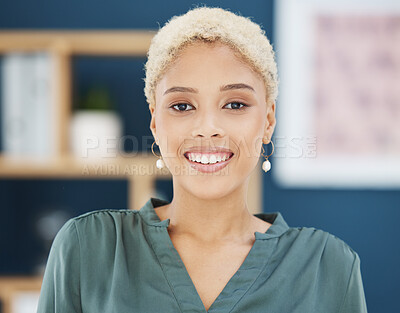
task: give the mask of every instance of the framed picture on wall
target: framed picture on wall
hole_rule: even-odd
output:
[[[330,0],[278,0],[276,4],[275,47],[280,79],[280,92],[276,106],[277,124],[275,135],[274,177],[282,185],[290,187],[400,188],[400,1],[396,0]]]

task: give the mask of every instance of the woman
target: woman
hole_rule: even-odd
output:
[[[263,144],[269,144],[275,127],[275,101],[277,94],[277,72],[272,47],[259,26],[248,19],[218,8],[199,7],[181,16],[172,18],[153,39],[146,64],[145,92],[151,113],[151,129],[162,156],[158,163],[158,167],[165,166],[172,172],[174,193],[171,203],[152,198],[139,210],[105,210],[88,213],[67,222],[57,235],[51,250],[42,287],[38,312],[153,312],[256,312],[348,313],[367,312],[360,271],[360,260],[357,254],[341,240],[326,232],[312,228],[290,228],[279,213],[251,215],[246,204],[248,180],[258,161]],[[268,170],[267,155],[263,170]]]

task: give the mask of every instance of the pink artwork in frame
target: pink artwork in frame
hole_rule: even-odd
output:
[[[326,15],[316,16],[315,85],[315,110],[316,134],[318,139],[317,150],[319,155],[348,155],[375,156],[385,154],[400,157],[400,16],[392,16]]]

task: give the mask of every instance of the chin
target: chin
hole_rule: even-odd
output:
[[[231,192],[226,191],[221,188],[220,190],[214,189],[206,188],[202,190],[187,190],[187,192],[192,194],[194,196],[193,197],[204,200],[217,200],[228,196]]]
[[[228,175],[226,176],[213,176],[198,175],[194,176],[188,176],[174,177],[174,189],[178,188],[185,190],[185,194],[190,194],[197,198],[205,200],[214,200],[223,198],[236,191],[242,184],[243,186],[245,182],[245,178],[241,179],[236,177],[234,178]]]

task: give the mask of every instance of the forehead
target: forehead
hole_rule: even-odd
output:
[[[161,85],[166,85],[178,83],[186,85],[189,81],[195,83],[207,82],[208,84],[217,83],[222,80],[226,83],[236,83],[240,81],[264,86],[264,81],[260,74],[256,72],[250,64],[236,51],[228,45],[218,42],[195,42],[183,47],[165,71],[161,78],[157,87]]]
[[[203,41],[195,41],[195,42],[182,46],[178,51],[176,56],[171,63],[171,68],[180,63],[187,61],[192,61],[198,58],[202,58],[203,60],[212,55],[213,58],[222,58],[228,61],[233,62],[240,63],[242,66],[251,67],[249,63],[245,61],[244,57],[237,51],[232,47],[228,45],[218,41],[211,42]]]

